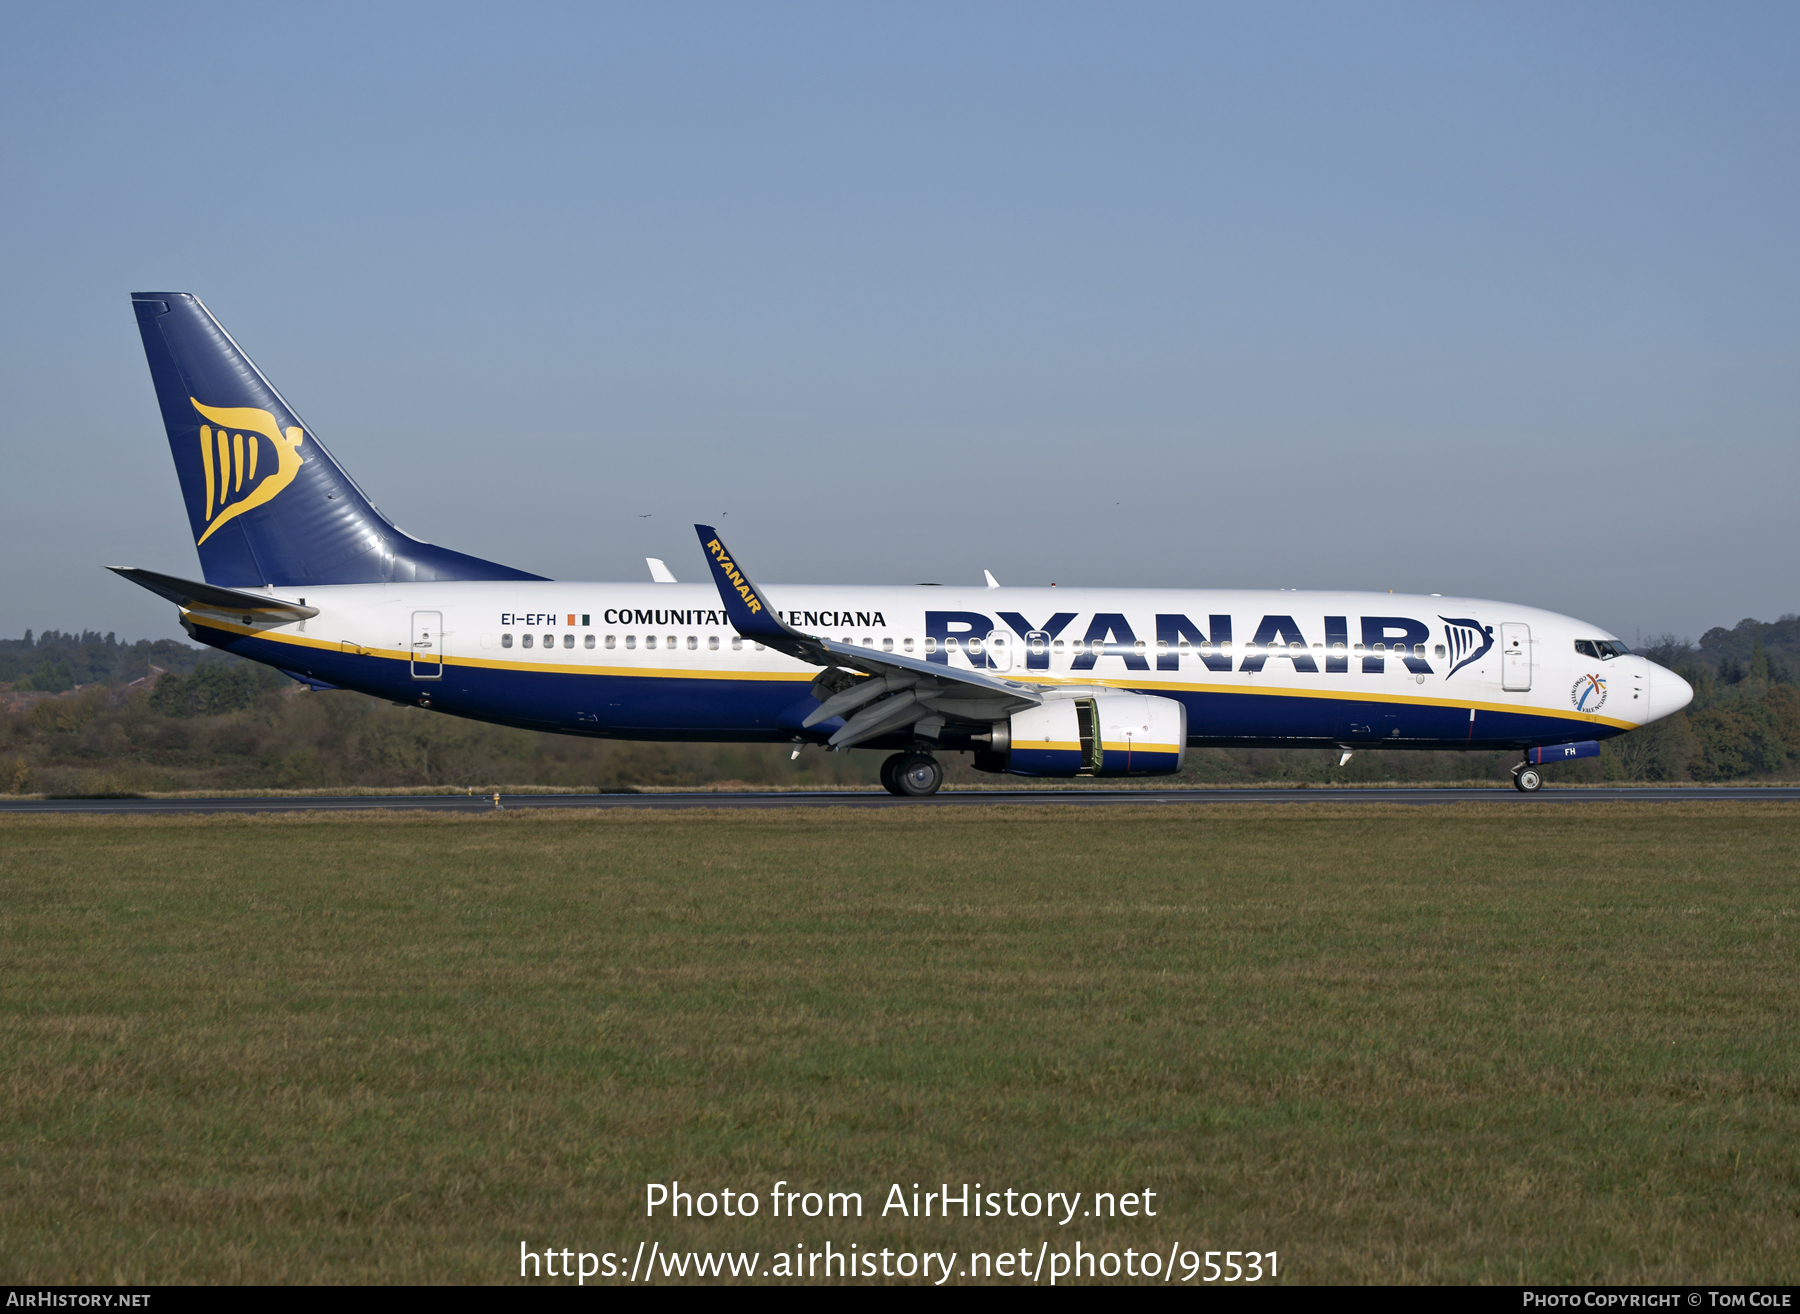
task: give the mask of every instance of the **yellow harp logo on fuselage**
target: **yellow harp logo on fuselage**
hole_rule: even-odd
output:
[[[190,397],[195,409],[212,424],[203,424],[199,430],[200,452],[206,484],[205,516],[208,525],[196,543],[203,544],[218,528],[244,513],[270,501],[293,481],[304,459],[298,450],[305,434],[300,427],[288,427],[284,432],[271,413],[257,408],[211,408]],[[266,457],[261,450],[265,439],[272,449]]]

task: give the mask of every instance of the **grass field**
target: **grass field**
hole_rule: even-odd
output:
[[[1800,1281],[1800,1050],[1795,1033],[1800,806],[1695,802],[1663,805],[1033,809],[337,816],[189,819],[10,819],[0,824],[0,1050],[6,1078],[0,1175],[0,1278],[10,1282],[516,1281],[520,1247],[629,1252],[642,1239],[693,1248],[879,1247],[981,1251],[1060,1246],[1277,1250],[1287,1281]],[[771,1219],[766,1194],[782,1178],[795,1190],[858,1190],[874,1216],[891,1183],[1159,1193],[1155,1219]],[[756,1219],[645,1220],[644,1183],[762,1192]]]

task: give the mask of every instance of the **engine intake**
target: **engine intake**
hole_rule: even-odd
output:
[[[1147,695],[1107,694],[1089,698],[1054,699],[993,724],[990,750],[976,754],[974,765],[980,770],[1046,777],[1113,777],[1175,774],[1182,768],[1186,739],[1186,707],[1174,699]]]

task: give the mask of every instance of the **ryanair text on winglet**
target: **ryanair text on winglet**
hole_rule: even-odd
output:
[[[715,538],[706,543],[706,548],[717,561],[718,569],[729,579],[745,602],[752,614],[760,614],[763,608],[761,603],[742,575],[725,554],[725,550],[719,540]]]

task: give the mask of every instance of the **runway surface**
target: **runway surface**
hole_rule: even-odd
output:
[[[1008,805],[1113,806],[1155,804],[1225,804],[1229,803],[1426,805],[1477,802],[1538,806],[1605,802],[1746,801],[1800,801],[1800,788],[1546,788],[1530,796],[1509,788],[1248,789],[1061,791],[946,791],[928,799],[902,799],[880,792],[836,792],[502,795],[502,809],[629,808],[659,810],[706,808],[751,809],[806,807],[869,808],[933,808]],[[0,817],[52,813],[139,815],[401,810],[465,813],[494,812],[493,795],[392,795],[288,798],[72,799],[0,800]]]

